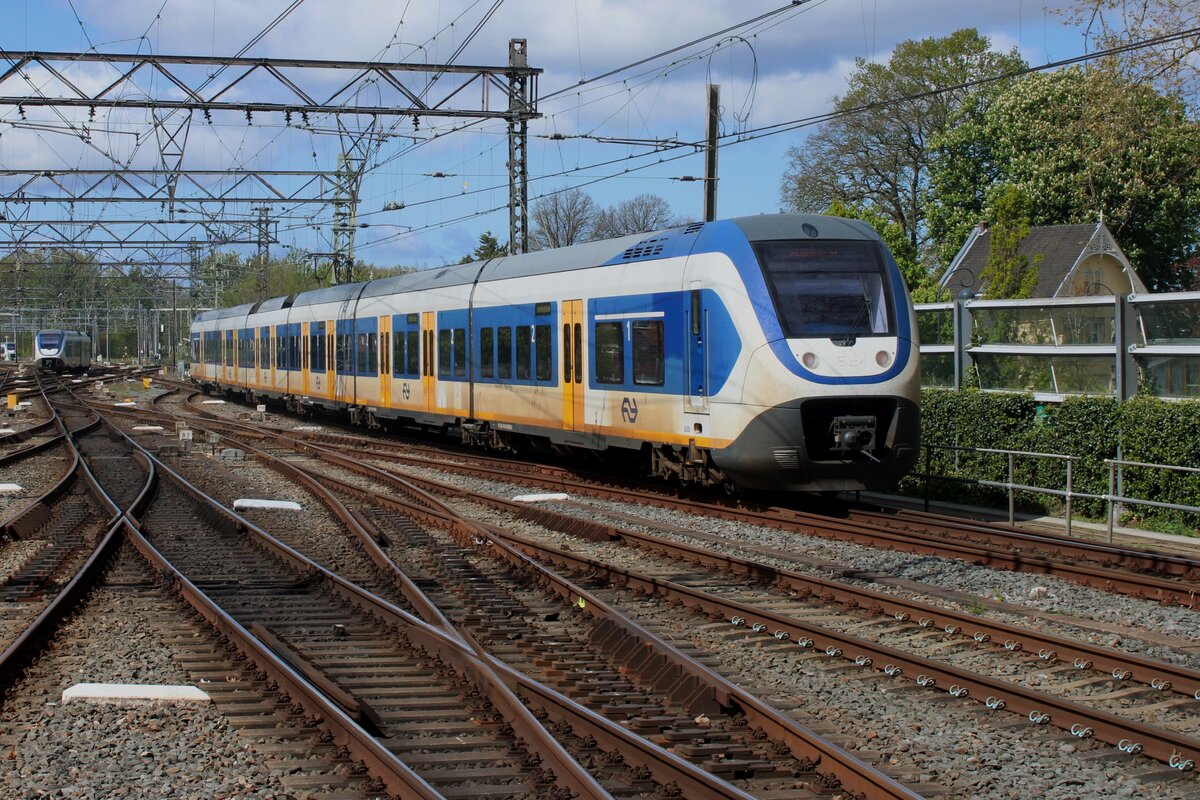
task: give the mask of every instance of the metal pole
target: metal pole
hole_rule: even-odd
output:
[[[1066,463],[1066,532],[1069,537],[1072,532],[1072,461],[1069,457]]]
[[[1108,541],[1111,545],[1113,541],[1114,521],[1114,493],[1116,481],[1116,465],[1114,461],[1110,461],[1109,489],[1107,500],[1107,519]]]
[[[705,169],[704,204],[704,222],[716,220],[719,126],[720,121],[719,90],[719,85],[713,84],[708,84],[707,141],[706,146]]]
[[[925,450],[925,467],[924,471],[925,475],[924,496],[924,510],[927,514],[930,510],[931,490],[932,475],[931,472],[931,458],[932,448],[926,444],[922,445]]]
[[[1014,457],[1011,451],[1008,455],[1008,484],[1009,506],[1009,522],[1010,526],[1015,526],[1015,502],[1014,481]]]
[[[509,98],[509,116],[507,129],[509,149],[508,165],[510,186],[509,211],[510,218],[509,249],[510,254],[521,254],[528,251],[528,229],[527,222],[528,210],[527,121],[529,113],[528,89],[530,81],[524,73],[510,72],[508,76]],[[527,51],[527,39],[509,39],[509,67],[524,67],[528,66]]]

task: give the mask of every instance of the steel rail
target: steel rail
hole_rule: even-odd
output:
[[[283,435],[250,429],[248,434],[273,440],[350,470],[383,481],[413,497],[415,502],[407,502],[322,475],[317,480],[339,484],[344,490],[448,530],[469,546],[476,546],[477,537],[492,543],[504,558],[517,567],[535,570],[565,601],[578,604],[595,618],[611,626],[613,654],[641,668],[644,677],[657,676],[668,681],[667,692],[696,712],[717,711],[733,707],[745,714],[750,724],[768,731],[787,743],[798,758],[808,758],[830,772],[848,790],[863,792],[873,798],[917,798],[916,794],[838,746],[831,743],[691,658],[598,598],[522,554],[494,535],[491,529],[463,519],[440,500],[398,476],[318,446]],[[220,417],[222,423],[243,430],[250,427]],[[653,775],[660,766],[649,763]]]
[[[60,432],[60,438],[73,454],[73,464],[66,476],[46,493],[58,495],[75,480],[83,480],[102,507],[108,510],[110,518],[105,524],[105,533],[76,573],[44,607],[16,638],[0,654],[0,682],[8,686],[21,675],[25,667],[39,654],[51,635],[72,610],[101,579],[107,563],[116,552],[122,539],[119,534],[121,511],[98,483],[86,462],[81,456],[57,414],[47,401]],[[46,499],[44,494],[35,505]],[[143,491],[150,485],[148,479]]]
[[[698,611],[715,614],[778,634],[783,634],[803,647],[835,657],[848,657],[869,668],[897,676],[897,668],[930,689],[937,685],[953,695],[994,707],[997,699],[1005,708],[1027,716],[1036,724],[1051,724],[1085,738],[1094,737],[1120,747],[1128,747],[1164,763],[1200,761],[1200,740],[1000,680],[988,677],[853,636],[811,625],[789,616],[723,598],[701,590],[615,566],[584,556],[507,534],[505,538],[531,557],[605,578],[614,585],[681,602]]]
[[[412,496],[415,502],[405,501],[325,475],[317,475],[319,482],[337,485],[342,490],[448,530],[468,546],[478,546],[477,540],[491,541],[515,567],[535,570],[566,601],[579,604],[609,628],[610,647],[652,680],[669,679],[668,693],[697,711],[737,707],[751,724],[769,731],[786,742],[795,755],[821,765],[846,787],[872,798],[917,798],[916,794],[838,746],[828,742],[699,663],[581,588],[544,568],[495,537],[488,528],[463,519],[441,501],[395,475],[331,451],[292,439],[280,432],[267,432],[216,416],[223,425],[236,428],[253,437],[272,440],[359,473],[379,479]],[[662,765],[656,759],[644,763],[657,778]]]
[[[323,578],[350,602],[397,625],[412,640],[451,663],[459,673],[474,681],[483,694],[505,711],[508,722],[545,760],[563,782],[584,797],[607,797],[608,793],[558,743],[515,695],[508,682],[500,679],[484,649],[466,632],[458,631],[457,638],[447,631],[433,626],[330,572],[213,500],[168,467],[157,461],[159,471],[195,499],[205,498],[205,502],[240,529],[251,533],[287,561]],[[748,795],[708,773],[606,720],[602,738],[622,742],[622,755],[629,761],[645,766],[663,782],[690,788],[689,797],[749,799]],[[550,697],[559,709],[552,714],[586,727],[595,722],[579,715],[576,703],[524,676],[520,686],[533,696]]]
[[[597,481],[560,468],[477,457],[470,463],[443,462],[409,455],[379,452],[378,456],[410,465],[429,466],[449,472],[512,482],[514,469],[520,472],[520,481],[558,490],[582,492],[610,500],[675,509],[735,521],[832,538],[846,538],[870,545],[882,542],[900,551],[944,555],[1003,569],[1058,575],[1091,586],[1195,608],[1199,585],[1189,587],[1179,581],[1154,580],[1155,575],[1170,575],[1183,579],[1200,576],[1200,560],[1147,549],[1128,548],[993,525],[986,525],[922,514],[916,524],[962,537],[963,542],[948,542],[944,538],[896,524],[902,518],[884,514],[871,514],[869,519],[849,522],[818,514],[777,507],[732,508],[725,504],[671,496],[657,492],[648,495],[645,487],[631,489]],[[366,437],[301,431],[292,436],[342,449],[354,449],[354,444],[340,440]],[[1105,573],[1065,559],[1073,559],[1130,572]],[[1038,552],[1028,556],[1015,551],[1032,545]],[[1011,548],[999,549],[995,543],[1011,540]],[[382,440],[377,444],[389,449],[395,445]],[[197,413],[213,416],[211,412],[195,409]],[[861,517],[867,512],[853,512]]]

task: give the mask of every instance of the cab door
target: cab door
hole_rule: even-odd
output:
[[[392,316],[387,315],[379,317],[379,370],[381,407],[391,407],[392,362],[393,363],[391,350],[392,344]]]
[[[564,430],[582,430],[584,426],[584,388],[583,377],[585,373],[583,338],[583,319],[582,300],[566,300],[561,305],[563,376],[562,410]]]
[[[423,410],[431,414],[436,408],[436,364],[435,360],[436,344],[436,316],[434,312],[423,312],[421,322],[422,378]]]

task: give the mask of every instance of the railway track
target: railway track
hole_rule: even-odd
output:
[[[803,642],[834,658],[847,652],[846,644],[857,649],[849,655],[861,666],[887,670],[893,678],[907,673],[927,687],[941,685],[954,696],[971,696],[993,708],[1027,709],[1031,718],[1040,723],[1053,723],[1082,736],[1096,735],[1128,752],[1145,751],[1183,772],[1195,765],[1196,747],[1194,739],[1174,734],[1069,701],[1065,704],[1040,692],[1008,694],[1013,688],[958,671],[887,648],[871,650],[871,645],[862,638],[839,639],[828,630],[807,627],[776,612],[767,613],[742,600],[704,596],[694,588],[557,551],[514,540],[518,547],[535,551],[538,557],[589,574],[606,574],[624,586],[635,582],[644,593],[661,594],[709,613],[744,621],[757,612],[760,618],[749,625],[772,632],[787,634],[786,640]],[[947,615],[943,609],[907,607],[886,594],[869,598],[861,593],[843,604],[878,610],[890,624],[903,623],[922,639],[936,633],[987,646],[997,634],[1012,638],[1002,639],[1009,653],[1022,653],[1040,667],[1048,666],[1055,674],[1077,671],[1074,689],[1125,682],[1137,675],[1143,686],[1110,685],[1115,700],[1167,693],[1167,698],[1151,704],[1153,712],[1167,710],[1161,707],[1196,705],[1196,673],[1174,672],[1165,665],[1123,660],[1097,648],[1080,647],[1065,640],[1041,637],[1036,655],[1025,647],[1035,633]],[[668,553],[674,560],[683,558],[712,567],[714,561],[730,560],[623,532],[614,535],[613,526],[564,518],[550,521],[544,511],[536,514],[556,531],[588,532],[601,540],[621,539]],[[799,576],[784,576],[761,565],[741,562],[739,578],[785,585],[791,593],[833,599],[831,586],[816,586]],[[530,512],[515,504],[489,499],[483,502],[508,506],[511,514],[529,516]],[[377,468],[363,467],[380,482],[406,483],[395,476],[380,475]],[[329,450],[324,457],[346,467],[342,457]],[[1107,676],[1096,671],[1097,663],[1107,668],[1116,662]],[[301,445],[300,449],[312,453],[324,450],[311,445]],[[974,630],[963,631],[963,622],[973,622]],[[1059,664],[1070,655],[1071,665]],[[891,660],[876,664],[878,656]],[[923,615],[911,622],[913,612]],[[943,641],[937,649],[948,649]]]
[[[624,649],[636,654],[652,644],[663,653],[644,666],[650,676],[661,671],[658,660],[678,665],[663,677],[664,686],[634,686],[622,673],[630,669],[628,663],[598,654],[586,631],[596,627],[590,620],[584,631],[567,638],[558,617],[564,605],[555,595],[519,601],[512,596],[513,579],[507,565],[498,577],[488,577],[456,560],[457,567],[442,575],[447,597],[457,594],[468,635],[492,642],[509,640],[518,629],[521,640],[530,639],[520,666],[537,666],[529,672],[562,679],[561,672],[574,657],[573,675],[590,674],[587,685],[561,685],[568,692],[619,722],[588,734],[593,739],[612,741],[615,732],[633,724],[652,739],[657,737],[709,771],[745,783],[750,797],[769,790],[772,797],[806,797],[814,787],[829,788],[829,770],[845,785],[852,779],[871,796],[913,796],[844,753],[812,735],[643,630]],[[449,542],[431,540],[410,522],[398,521],[385,505],[366,512],[373,535],[392,544],[405,540],[405,548],[425,549],[425,564],[439,561]],[[523,692],[549,696],[557,693],[522,679]],[[619,615],[610,611],[608,640],[629,621],[613,626]],[[459,534],[467,536],[466,547],[471,548],[476,529],[459,526]],[[721,708],[739,708],[741,720],[726,720]],[[657,777],[660,768],[641,759],[641,767]],[[696,726],[694,716],[709,711],[705,727]],[[765,728],[772,733],[765,739],[750,728]],[[560,580],[560,590],[569,593],[576,590]],[[681,700],[694,694],[697,698],[690,707]],[[567,721],[566,728],[579,727],[581,719]],[[597,720],[585,716],[582,720],[594,729]],[[400,539],[406,528],[417,540]],[[719,697],[736,698],[735,702],[715,703]],[[678,664],[689,671],[682,682]],[[486,600],[491,597],[498,604],[493,610]],[[343,484],[343,489],[354,495],[354,488]],[[628,741],[616,753],[627,753]],[[870,776],[866,782],[855,770]],[[640,746],[655,748],[643,739]],[[381,536],[380,526],[389,531]]]
[[[1193,608],[1200,602],[1200,559],[1180,555],[1078,540],[1073,538],[913,512],[895,513],[852,511],[844,518],[773,507],[755,507],[669,494],[656,487],[618,485],[591,475],[582,477],[572,471],[549,466],[470,455],[351,434],[291,430],[289,436],[400,465],[431,468],[486,480],[520,483],[599,499],[656,506],[730,521],[910,553],[955,558],[974,564],[1005,570],[1051,575],[1103,590]],[[207,419],[222,419],[222,415],[188,402],[191,412]]]

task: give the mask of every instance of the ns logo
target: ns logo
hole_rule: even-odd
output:
[[[636,423],[638,415],[638,406],[636,400],[629,397],[625,397],[622,402],[621,411],[622,420],[631,424]]]

